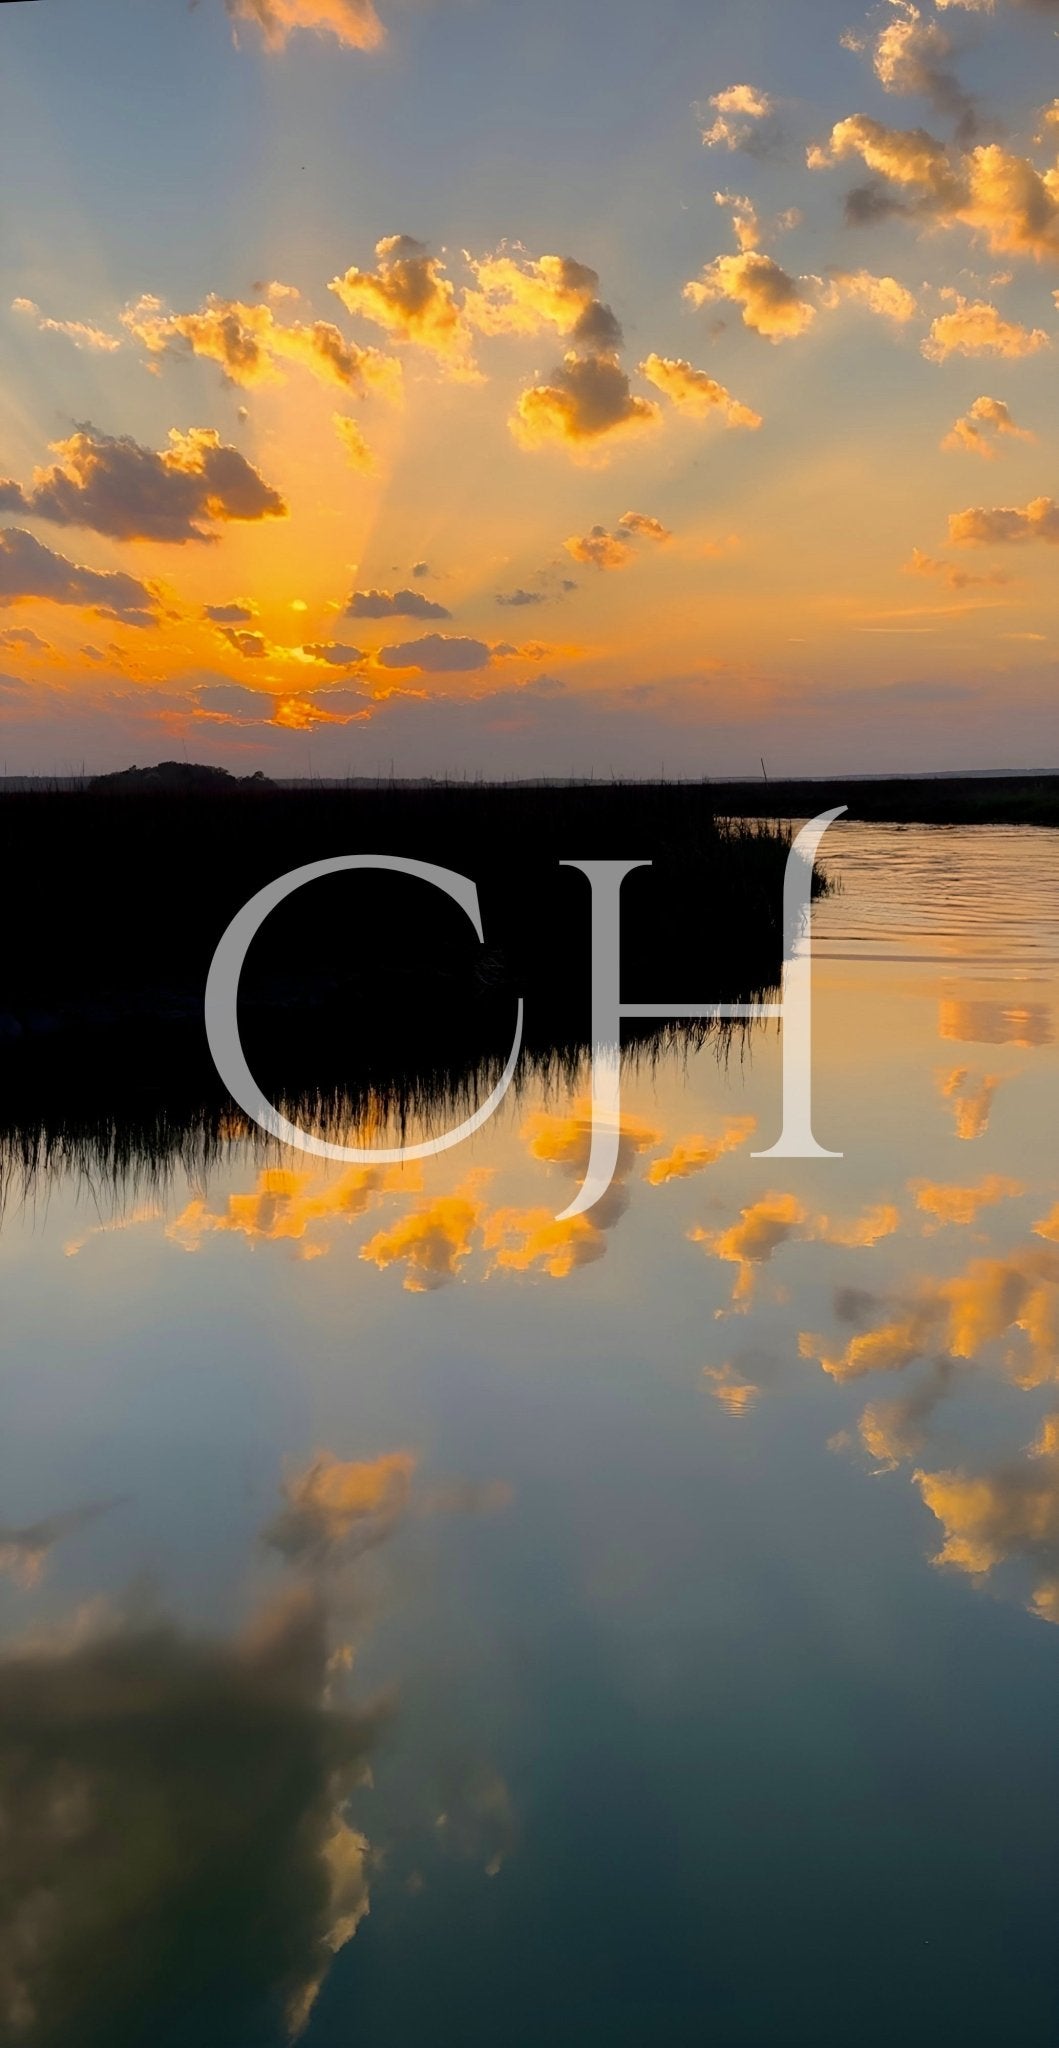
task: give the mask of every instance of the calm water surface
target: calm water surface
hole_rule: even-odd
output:
[[[1059,1869],[1059,835],[837,826],[825,846],[842,890],[816,910],[816,1133],[842,1160],[753,1160],[778,1135],[779,1041],[770,1026],[722,1065],[709,1050],[629,1075],[619,1186],[593,1217],[558,1226],[586,1156],[583,1093],[526,1093],[464,1150],[419,1168],[343,1171],[239,1146],[219,1172],[115,1203],[62,1178],[4,1217],[0,1258],[0,2037],[33,2048],[346,2048],[849,2048],[849,2044],[1053,2044],[1059,2025],[1054,1906]]]

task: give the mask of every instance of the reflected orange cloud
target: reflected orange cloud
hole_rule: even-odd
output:
[[[940,1003],[938,1029],[941,1039],[978,1044],[1011,1044],[1024,1049],[1050,1044],[1055,1041],[1052,1008],[1045,1003],[1006,1004],[986,999],[972,1000],[946,999]]]
[[[943,1527],[944,1541],[933,1562],[982,1579],[1010,1560],[1028,1561],[1038,1575],[1029,1603],[1031,1610],[1052,1623],[1059,1621],[1059,1416],[1053,1414],[1043,1421],[1038,1437],[1025,1458],[982,1474],[970,1475],[960,1470],[917,1471],[912,1475],[924,1502]]]
[[[284,1505],[264,1533],[266,1541],[292,1562],[314,1567],[353,1557],[385,1540],[408,1510],[418,1458],[407,1450],[383,1454],[371,1461],[343,1462],[327,1449],[317,1454],[304,1469],[288,1473],[283,1482]]]
[[[651,1163],[645,1177],[650,1186],[662,1186],[675,1179],[685,1179],[705,1170],[723,1156],[741,1147],[757,1130],[757,1119],[752,1116],[730,1119],[722,1133],[713,1139],[698,1134],[679,1141],[668,1155]]]
[[[472,1174],[461,1190],[426,1201],[388,1230],[382,1230],[361,1248],[360,1257],[383,1271],[394,1265],[405,1268],[404,1290],[419,1293],[435,1291],[455,1281],[481,1234],[484,1212],[480,1191],[489,1174]]]
[[[961,1067],[939,1077],[939,1087],[943,1098],[951,1103],[958,1139],[972,1141],[982,1136],[988,1129],[993,1100],[1001,1081],[1000,1076],[986,1075],[974,1080],[969,1069]]]
[[[733,1307],[745,1313],[754,1297],[759,1268],[768,1263],[779,1248],[790,1241],[815,1241],[841,1248],[869,1247],[900,1228],[900,1212],[890,1204],[877,1204],[849,1222],[835,1222],[823,1215],[815,1218],[793,1194],[770,1193],[743,1210],[738,1223],[719,1233],[697,1227],[689,1233],[690,1241],[703,1244],[712,1255],[739,1268],[732,1295]]]
[[[603,1229],[588,1216],[578,1216],[560,1221],[546,1208],[524,1209],[507,1208],[494,1211],[486,1222],[483,1239],[485,1248],[494,1253],[494,1268],[501,1271],[527,1272],[537,1268],[551,1277],[560,1279],[605,1256],[606,1242]]]
[[[727,1363],[721,1368],[703,1368],[703,1378],[712,1397],[733,1417],[740,1418],[749,1413],[761,1396],[761,1388],[741,1377],[732,1364]]]
[[[254,1191],[229,1195],[222,1210],[211,1210],[204,1198],[194,1198],[167,1227],[166,1236],[189,1252],[197,1252],[210,1235],[232,1233],[255,1243],[291,1242],[299,1247],[299,1256],[309,1259],[323,1256],[331,1249],[330,1240],[311,1235],[322,1225],[361,1216],[386,1194],[415,1192],[422,1184],[418,1167],[352,1167],[334,1179],[284,1168],[262,1170]]]
[[[917,1208],[935,1219],[935,1227],[973,1224],[982,1209],[1026,1194],[1025,1184],[992,1173],[975,1186],[967,1187],[940,1184],[921,1179],[908,1182],[909,1191],[915,1195]]]
[[[801,1356],[818,1359],[824,1371],[842,1382],[875,1372],[899,1372],[920,1358],[943,1355],[958,1361],[976,1362],[987,1346],[1011,1337],[1000,1361],[1005,1375],[1017,1386],[1031,1389],[1059,1378],[1059,1252],[1028,1244],[1005,1257],[976,1259],[963,1273],[947,1279],[924,1279],[909,1301],[894,1303],[891,1315],[873,1330],[858,1332],[846,1345],[835,1350],[824,1337],[803,1333],[798,1340]]]

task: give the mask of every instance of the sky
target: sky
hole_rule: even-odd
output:
[[[65,773],[187,757],[247,774],[698,775],[784,774],[1058,767],[1059,519],[1054,386],[1059,323],[1059,0],[738,0],[305,0],[5,0],[0,18],[0,773]]]

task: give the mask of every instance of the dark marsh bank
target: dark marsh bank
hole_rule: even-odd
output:
[[[511,1044],[518,996],[525,1000],[525,1059],[538,1067],[573,1062],[589,1042],[589,884],[561,861],[597,857],[651,862],[623,884],[623,997],[634,1000],[743,1001],[775,989],[782,962],[782,886],[790,834],[771,822],[730,820],[719,812],[719,791],[696,785],[290,788],[252,782],[199,786],[148,781],[0,795],[0,846],[9,883],[0,976],[0,1149],[25,1172],[56,1149],[105,1174],[211,1148],[230,1127],[229,1103],[210,1063],[202,1022],[202,995],[213,950],[232,916],[263,885],[294,867],[340,854],[388,853],[429,861],[471,878],[479,888],[485,946],[457,907],[423,881],[385,874],[336,875],[305,887],[274,914],[250,950],[241,991],[241,1024],[250,1064],[272,1097],[334,1129],[379,1105],[398,1122],[472,1103],[491,1086]],[[673,1033],[642,1028],[627,1035],[642,1051]]]

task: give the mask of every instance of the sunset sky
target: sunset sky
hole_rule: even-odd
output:
[[[938,768],[1058,766],[1059,490],[1054,396],[1059,328],[1059,0],[885,0],[869,10],[836,0],[377,0],[136,0],[17,0],[0,8],[0,772],[71,772],[181,756],[265,773],[760,774]]]

